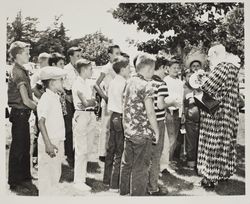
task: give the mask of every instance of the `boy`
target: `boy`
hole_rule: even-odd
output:
[[[81,59],[82,49],[79,47],[72,47],[68,49],[67,53],[70,60],[70,61],[65,67],[64,65],[64,69],[67,73],[66,77],[63,84],[65,90],[66,96],[66,101],[67,115],[64,116],[65,118],[66,135],[65,146],[65,154],[69,165],[72,169],[74,166],[74,157],[73,142],[72,121],[74,113],[74,108],[72,94],[72,86],[79,74],[78,73],[75,67],[76,63],[77,60]]]
[[[25,191],[26,194],[33,188],[37,190],[31,182],[30,163],[30,135],[29,118],[32,110],[36,110],[36,102],[32,98],[32,94],[29,75],[27,69],[26,71],[23,65],[28,63],[30,55],[29,54],[29,45],[23,42],[17,41],[11,44],[9,51],[12,56],[14,60],[14,65],[11,71],[8,83],[8,104],[11,108],[10,116],[9,119],[12,124],[12,139],[10,151],[9,156],[9,167],[8,184],[10,185],[10,189],[16,191]]]
[[[110,184],[111,189],[119,189],[120,164],[123,151],[124,139],[124,134],[122,124],[122,99],[124,90],[126,83],[126,79],[128,79],[130,72],[129,59],[121,56],[118,56],[113,62],[113,68],[117,75],[115,77],[110,83],[109,86],[108,97],[109,101],[108,105],[108,109],[111,113],[110,126],[110,137],[108,143],[107,154],[105,159],[105,163],[103,183],[109,186]]]
[[[63,159],[64,153],[64,148],[63,148],[65,137],[65,128],[60,100],[58,93],[63,92],[62,81],[63,77],[67,74],[61,69],[56,67],[44,67],[40,72],[40,78],[45,88],[45,92],[42,96],[38,103],[37,111],[38,115],[38,124],[41,134],[38,139],[38,161],[39,165],[38,169],[39,181],[39,195],[51,195],[59,193],[58,186],[61,174],[61,164]]]
[[[101,106],[102,104],[102,108],[101,129],[99,140],[99,160],[103,162],[105,162],[105,158],[107,149],[108,137],[109,139],[110,114],[107,109],[108,98],[107,94],[108,92],[109,84],[114,78],[116,74],[113,69],[112,66],[113,61],[115,57],[120,56],[121,53],[120,48],[118,45],[113,45],[108,47],[109,62],[104,66],[102,68],[101,73],[98,79],[96,80],[95,89],[99,95],[100,95],[103,100]],[[101,87],[101,83],[103,83],[103,90]]]
[[[159,108],[157,102],[158,104],[158,96],[168,97],[168,88],[166,84],[163,80],[168,65],[168,61],[162,57],[158,57],[156,61],[155,67],[155,71],[153,77],[152,76],[153,81],[152,81],[154,89],[154,107],[156,115],[156,117],[159,129],[159,139],[157,144],[152,146],[152,154],[151,165],[149,175],[148,191],[150,195],[166,195],[167,191],[158,187],[158,179],[160,171],[160,161],[164,145],[165,129],[165,121],[164,123],[166,111],[164,106],[164,108]],[[175,104],[175,101],[170,101],[167,105],[167,107],[172,105]]]
[[[85,59],[81,59],[76,62],[75,67],[79,75],[74,83],[72,87],[73,102],[75,107],[75,111],[73,121],[73,133],[75,152],[74,180],[75,187],[81,190],[90,190],[91,188],[85,184],[86,180],[87,168],[88,155],[93,145],[92,143],[95,132],[95,118],[94,110],[97,103],[95,100],[95,96],[93,91],[93,87],[90,79],[93,73],[92,65],[91,62]]]
[[[145,196],[148,180],[148,173],[150,162],[152,145],[153,139],[157,143],[159,136],[159,131],[153,104],[153,90],[150,81],[154,73],[155,59],[150,55],[144,54],[139,56],[136,63],[137,75],[128,80],[124,95],[123,118],[124,135],[125,137],[124,151],[122,157],[120,184],[120,194],[123,195],[131,194],[133,196]]]

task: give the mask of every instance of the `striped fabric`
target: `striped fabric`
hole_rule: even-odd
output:
[[[166,113],[165,109],[159,109],[157,106],[157,100],[159,95],[162,96],[166,97],[170,94],[168,94],[168,89],[166,83],[158,76],[155,75],[151,78],[153,79],[152,84],[153,82],[154,96],[154,106],[156,114],[157,121],[161,121],[165,119],[165,113]]]

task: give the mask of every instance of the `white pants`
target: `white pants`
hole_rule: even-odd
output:
[[[82,183],[86,182],[87,167],[88,157],[93,147],[95,136],[95,128],[96,118],[94,113],[93,112],[83,111],[75,111],[73,121],[73,135],[74,139],[75,155],[74,179],[74,183]]]
[[[62,161],[64,157],[64,141],[62,140],[51,140],[51,143],[55,145],[58,149],[58,152],[55,157],[51,158],[45,151],[45,144],[43,143],[39,143],[38,146],[38,177],[39,195],[55,195],[59,193],[59,186],[58,186],[61,175],[62,168],[61,170]]]
[[[164,167],[168,166],[169,162],[169,139],[166,125],[165,128],[165,134],[164,145],[162,154],[160,162],[161,170],[165,170],[163,169],[161,168],[166,168]]]
[[[103,104],[102,111],[101,126],[99,140],[99,149],[98,147],[99,152],[99,156],[106,156],[107,149],[108,147],[108,143],[110,132],[110,120],[111,116],[110,112],[107,111],[107,105],[105,104],[104,106]]]

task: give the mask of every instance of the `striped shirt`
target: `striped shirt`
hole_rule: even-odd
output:
[[[157,105],[157,102],[158,96],[162,96],[166,97],[169,96],[168,91],[167,85],[159,76],[155,75],[151,78],[153,79],[152,84],[153,82],[154,94],[154,107],[156,115],[157,121],[161,121],[165,119],[165,115],[166,111],[165,109],[159,109]]]

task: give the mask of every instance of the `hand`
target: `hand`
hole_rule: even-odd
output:
[[[158,142],[159,138],[159,132],[156,132],[153,139],[153,143],[155,146]]]
[[[65,98],[68,102],[72,103],[73,102],[73,98],[72,95],[66,95]]]
[[[92,99],[88,100],[89,107],[90,106],[95,107],[96,105],[96,100],[95,99]]]
[[[58,148],[54,145],[50,143],[51,144],[48,144],[45,146],[45,150],[48,155],[52,158],[56,156],[56,152],[58,152]]]

